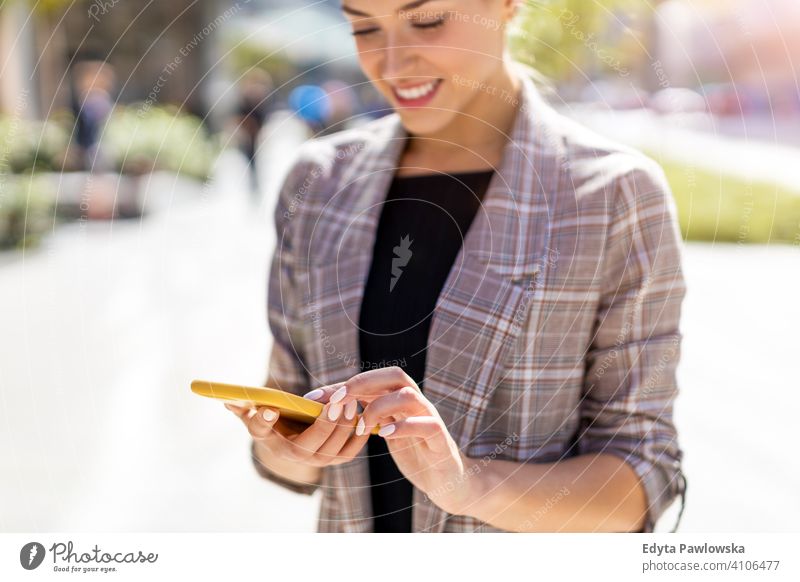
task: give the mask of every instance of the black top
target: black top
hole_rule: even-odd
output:
[[[440,293],[483,198],[493,172],[489,170],[452,174],[429,174],[394,178],[381,211],[368,279],[365,286],[359,324],[359,346],[361,357],[361,371],[396,365],[402,368],[424,392],[424,372],[431,316]],[[413,486],[399,470],[389,452],[383,437],[372,435],[367,440],[375,532],[411,532]]]

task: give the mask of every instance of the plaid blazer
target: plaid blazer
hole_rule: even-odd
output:
[[[619,456],[631,465],[641,479],[649,504],[646,532],[679,494],[683,503],[686,485],[672,413],[681,338],[679,320],[685,285],[681,265],[681,242],[673,199],[663,171],[654,161],[635,150],[602,137],[555,111],[542,97],[532,80],[524,77],[521,103],[502,158],[441,292],[432,318],[425,374],[425,395],[436,407],[453,437],[468,458],[548,463],[574,455],[601,451]],[[306,141],[282,185],[274,212],[277,241],[268,280],[268,321],[273,337],[267,384],[301,395],[316,386],[343,381],[360,372],[357,322],[380,212],[407,135],[396,112],[361,126]],[[372,532],[367,447],[352,462],[323,468],[320,486],[295,489],[307,493],[322,489],[319,532]],[[420,532],[503,531],[475,518],[447,514],[414,487],[413,530]],[[276,478],[255,461],[261,475],[291,488],[286,482]]]

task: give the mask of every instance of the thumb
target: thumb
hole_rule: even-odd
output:
[[[259,406],[253,412],[247,421],[248,430],[254,438],[264,438],[272,431],[274,425],[280,417],[279,410],[265,406]]]
[[[242,420],[246,424],[248,419],[252,415],[253,411],[252,407],[248,406],[237,405],[232,403],[226,402],[224,404],[225,408],[232,412]]]

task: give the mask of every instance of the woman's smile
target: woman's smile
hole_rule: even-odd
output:
[[[398,105],[402,107],[419,107],[428,104],[434,97],[437,93],[443,79],[436,79],[412,85],[407,85],[403,87],[392,85],[392,93]]]

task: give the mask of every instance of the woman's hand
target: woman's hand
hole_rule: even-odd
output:
[[[255,408],[242,407],[226,403],[225,406],[240,418],[255,441],[268,452],[265,458],[272,457],[283,460],[319,467],[342,464],[353,459],[367,442],[368,434],[354,435],[355,413],[348,418],[343,414],[338,414],[332,420],[329,414],[331,407],[336,411],[335,405],[327,404],[318,418],[310,426],[285,418],[281,418],[278,410],[265,406],[259,406]],[[335,389],[344,383],[338,383],[324,389]]]
[[[435,407],[422,393],[418,386],[401,368],[394,366],[367,371],[354,376],[349,381],[311,391],[305,397],[347,410],[360,402],[365,406],[356,428],[356,437],[368,436],[374,426],[381,425],[379,435],[386,439],[388,449],[403,475],[440,507],[451,514],[462,514],[473,498],[475,485],[465,478],[468,459],[461,453]]]

